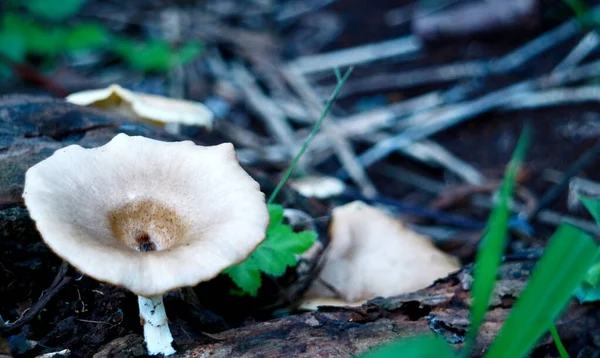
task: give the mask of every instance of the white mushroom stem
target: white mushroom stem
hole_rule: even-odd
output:
[[[152,355],[162,354],[166,356],[173,354],[176,352],[171,345],[173,338],[169,328],[162,295],[150,298],[138,296],[138,301],[141,321],[143,325],[145,343],[149,354]]]

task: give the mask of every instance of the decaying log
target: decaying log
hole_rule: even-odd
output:
[[[214,342],[198,346],[178,355],[185,358],[218,357],[350,357],[391,340],[426,333],[437,332],[457,349],[462,346],[468,323],[468,289],[472,280],[470,266],[458,273],[437,282],[429,288],[413,293],[390,298],[378,298],[360,307],[348,308],[328,308],[318,311],[257,324],[214,335]],[[491,302],[491,309],[483,326],[475,350],[475,356],[481,356],[498,332],[518,294],[524,286],[534,262],[513,262],[504,264],[501,269],[501,279],[498,283]],[[563,341],[576,353],[585,354],[599,350],[598,339],[600,332],[600,311],[595,304],[580,305],[573,302],[565,311],[557,323],[557,327]],[[556,356],[551,338],[547,335],[538,344],[536,352],[541,355],[548,351],[551,356]]]

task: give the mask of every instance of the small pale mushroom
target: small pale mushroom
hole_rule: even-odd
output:
[[[334,177],[312,175],[301,178],[289,180],[289,185],[295,190],[303,196],[309,198],[314,197],[320,199],[324,199],[336,196],[342,194],[346,188],[345,184],[340,180]]]
[[[166,292],[212,279],[229,266],[242,262],[264,240],[269,218],[264,196],[257,183],[239,165],[231,143],[204,147],[190,142],[167,142],[118,134],[106,145],[91,149],[73,145],[59,150],[27,171],[23,196],[31,217],[46,244],[58,255],[86,274],[98,280],[126,288],[137,295],[148,353],[169,355],[175,353],[162,298]]]
[[[197,126],[212,129],[214,117],[213,113],[202,103],[165,97],[161,96],[131,91],[113,83],[108,88],[90,90],[74,93],[66,97],[67,102],[82,106],[93,106],[107,110],[114,111],[131,118],[135,118],[165,125],[165,129],[170,132],[178,132],[179,125]]]
[[[429,238],[412,231],[400,221],[376,208],[359,201],[334,208],[330,232],[330,243],[324,255],[321,272],[306,293],[300,307],[310,311],[321,305],[344,306],[354,306],[359,305],[370,299],[380,296],[391,296],[420,290],[430,285],[437,279],[444,277],[461,267],[458,259],[443,252],[435,247]]]

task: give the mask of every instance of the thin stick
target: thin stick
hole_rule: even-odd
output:
[[[273,202],[287,181],[291,176],[300,159],[308,147],[308,146],[319,130],[322,123],[329,113],[338,94],[352,72],[353,68],[349,68],[344,74],[338,82],[331,96],[327,102],[323,111],[320,117],[315,124],[311,132],[301,147],[299,152],[294,158],[283,177],[271,194],[267,202],[269,205]]]
[[[304,74],[326,71],[336,67],[352,66],[393,57],[411,54],[422,50],[422,42],[415,36],[409,36],[377,43],[358,46],[353,48],[340,50],[298,58],[289,64],[289,68],[294,68]]]
[[[63,286],[70,282],[71,277],[65,277],[68,269],[68,264],[64,260],[58,271],[52,284],[35,304],[28,310],[18,320],[11,324],[7,324],[0,328],[0,332],[10,331],[20,327],[36,317],[46,305],[60,290]]]

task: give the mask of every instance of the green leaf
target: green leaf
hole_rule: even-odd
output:
[[[21,62],[25,59],[26,51],[26,47],[25,40],[20,34],[11,32],[0,32],[0,53],[12,60],[17,62]]]
[[[474,281],[471,293],[474,301],[471,307],[471,326],[467,336],[464,353],[468,355],[476,337],[479,328],[483,321],[488,308],[489,300],[495,285],[497,273],[505,246],[505,241],[508,229],[509,213],[509,202],[512,196],[515,181],[518,170],[524,158],[530,140],[530,127],[526,126],[520,138],[500,188],[498,200],[493,209],[478,251],[474,271]]]
[[[599,248],[596,257],[593,264],[587,271],[584,277],[583,281],[577,288],[574,293],[574,296],[578,299],[580,303],[600,301],[600,250]]]
[[[579,200],[582,202],[594,219],[597,224],[600,225],[600,200],[586,197],[584,196],[578,196]]]
[[[7,13],[2,16],[2,27],[5,31],[17,34],[25,39],[26,49],[27,54],[46,57],[51,57],[55,56],[64,49],[66,34],[66,30],[62,27],[58,26],[54,26],[50,28],[45,28],[31,18],[26,16],[22,16],[12,13]]]
[[[144,43],[140,43],[127,39],[119,39],[116,43],[114,49],[132,68],[142,71],[165,71],[170,68],[172,61],[172,50],[166,41],[156,40]]]
[[[274,276],[280,276],[284,274],[288,267],[294,267],[297,263],[297,256],[303,253],[311,247],[315,242],[317,238],[317,233],[310,231],[306,231],[298,233],[294,232],[290,226],[283,224],[283,206],[269,203],[268,208],[270,216],[270,223],[266,233],[266,238],[248,258],[243,262],[224,271],[225,273],[229,275],[237,286],[252,296],[256,295],[261,284],[260,277],[260,272]]]
[[[498,336],[491,347],[485,358],[514,358],[525,357],[537,341],[551,326],[596,257],[597,246],[592,237],[577,228],[567,224],[562,224],[557,230],[551,239],[543,256],[532,273],[529,282],[518,299],[505,322]]]
[[[29,54],[40,56],[52,59],[64,50],[67,33],[66,29],[61,27],[44,28],[38,25],[32,25],[27,31],[27,48]]]
[[[236,285],[242,289],[245,292],[255,297],[261,285],[261,277],[259,269],[251,262],[246,261],[238,265],[227,268],[223,273],[228,275]]]
[[[432,335],[425,335],[401,340],[378,348],[359,356],[361,358],[441,358],[453,358],[457,356],[449,344],[439,337]]]
[[[203,44],[193,43],[188,43],[178,49],[176,56],[176,62],[181,64],[185,64],[195,59],[203,52],[204,48]]]
[[[3,44],[0,47],[0,53],[10,59],[17,62],[22,62],[25,58],[26,52],[26,48],[25,39],[18,34],[10,32],[0,32],[0,44]],[[12,76],[12,69],[8,66],[3,63],[0,63],[0,78],[4,77],[4,78]]]
[[[70,29],[69,30],[66,35],[65,44],[66,49],[72,51],[82,50],[97,49],[104,47],[110,41],[111,35],[103,26],[93,23],[82,23]]]
[[[554,324],[550,326],[550,332],[552,337],[559,352],[561,358],[569,358],[569,355],[562,342],[556,328]]]
[[[268,208],[270,219],[270,226],[274,226],[274,225],[282,223],[282,222],[284,218],[284,210],[283,206],[276,204],[268,204]]]
[[[50,20],[57,21],[63,20],[73,16],[82,8],[86,1],[87,0],[62,0],[58,1],[54,0],[28,0],[23,2],[29,12],[36,16]]]
[[[600,301],[600,285],[593,286],[585,283],[581,283],[579,287],[575,290],[574,295],[580,303],[593,302]]]

